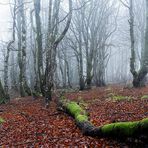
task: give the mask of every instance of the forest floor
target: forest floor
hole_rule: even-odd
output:
[[[50,103],[49,109],[45,109],[43,98],[39,98],[35,100],[31,97],[24,98],[15,98],[8,104],[0,106],[0,116],[6,121],[0,125],[0,147],[4,148],[7,147],[29,147],[61,148],[65,148],[69,147],[73,148],[126,148],[131,147],[136,148],[147,148],[148,144],[145,140],[144,144],[140,139],[127,139],[126,141],[122,141],[122,137],[117,137],[118,141],[114,139],[98,138],[93,138],[88,136],[84,136],[81,132],[77,127],[72,117],[71,117],[64,113],[57,110],[56,104],[54,101]],[[108,87],[96,88],[80,92],[67,93],[66,95],[69,99],[77,101],[84,108],[90,113],[90,120],[94,125],[98,126],[110,123],[122,121],[136,121],[148,117],[148,87],[137,89],[132,88],[132,89],[123,88],[122,86],[106,86]]]

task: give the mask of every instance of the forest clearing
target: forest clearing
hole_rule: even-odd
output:
[[[90,147],[100,147],[109,148],[113,147],[118,148],[122,147],[126,148],[130,147],[137,148],[141,147],[146,148],[148,145],[148,137],[142,137],[142,135],[134,139],[129,137],[125,140],[122,136],[114,138],[101,138],[86,136],[82,134],[82,133],[75,123],[74,119],[70,116],[62,111],[58,111],[55,101],[56,99],[50,103],[49,109],[44,108],[43,98],[38,98],[35,100],[31,97],[27,97],[23,98],[19,98],[13,99],[10,103],[6,105],[2,105],[0,111],[0,115],[5,121],[0,127],[0,147],[42,147],[83,147],[81,148]],[[86,110],[89,114],[89,119],[95,126],[99,126],[111,123],[130,121],[138,121],[148,117],[148,98],[147,91],[148,87],[139,89],[132,89],[124,88],[121,86],[107,86],[109,87],[98,88],[94,88],[90,90],[82,92],[76,92],[68,93],[65,95],[69,100],[78,102],[79,105]]]

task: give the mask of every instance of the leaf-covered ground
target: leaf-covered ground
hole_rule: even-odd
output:
[[[68,147],[97,148],[110,148],[125,147],[123,148],[132,147],[147,147],[148,143],[146,142],[142,146],[143,143],[138,140],[122,142],[116,141],[111,139],[95,138],[88,137],[82,135],[81,131],[77,128],[73,119],[65,113],[56,111],[56,104],[52,101],[48,110],[44,108],[44,103],[42,98],[35,100],[31,97],[26,98],[17,98],[11,101],[9,104],[0,106],[0,117],[4,118],[6,122],[0,125],[0,147],[4,146],[11,147],[39,147],[52,148],[59,147],[63,148]],[[103,125],[103,124],[121,121],[133,121],[142,119],[148,116],[148,87],[140,89],[125,89],[119,86],[108,86],[110,87],[97,88],[87,91],[72,93],[67,94],[67,97],[72,100],[77,100],[80,105],[86,109],[90,114],[90,119],[93,124],[97,126]],[[118,137],[118,139],[122,140],[122,137]]]

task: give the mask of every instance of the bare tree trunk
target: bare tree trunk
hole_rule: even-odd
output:
[[[6,56],[4,62],[4,88],[5,94],[8,100],[9,98],[8,89],[9,91],[8,82],[8,74],[9,66],[8,68],[9,64],[9,59],[10,53],[12,46],[11,48],[12,45],[15,41],[15,34],[16,20],[16,0],[13,8],[13,20],[12,35],[12,41],[9,42],[7,46],[7,51]]]
[[[49,17],[48,22],[49,20],[48,27],[47,43],[46,48],[47,51],[46,56],[46,61],[45,78],[44,82],[45,86],[45,99],[46,105],[48,108],[50,102],[52,98],[52,90],[54,83],[54,76],[56,69],[56,63],[57,47],[61,41],[62,41],[68,30],[71,22],[72,14],[72,0],[69,0],[69,13],[67,22],[65,27],[63,31],[59,37],[57,39],[58,32],[58,28],[59,18],[58,20],[60,5],[60,0],[55,1],[54,6],[52,6],[52,0],[50,0],[49,3]],[[53,15],[50,13],[53,12]],[[51,9],[53,8],[54,10]]]
[[[67,77],[68,85],[71,89],[72,87],[70,79],[70,71],[69,64],[67,60],[68,59],[65,59],[66,69],[67,73]]]
[[[130,28],[130,33],[131,47],[131,51],[130,66],[130,70],[133,76],[134,81],[133,79],[133,85],[135,86],[136,85],[135,82],[134,82],[137,77],[137,73],[135,67],[135,43],[134,28],[134,20],[133,5],[133,0],[130,0],[130,5],[129,10],[130,18],[129,22]]]
[[[60,52],[60,49],[58,52],[59,66],[60,71],[62,79],[62,86],[64,89],[65,85],[65,80],[63,66],[64,68],[63,63],[62,56]]]
[[[30,15],[31,27],[30,31],[31,33],[30,40],[31,44],[31,48],[33,57],[33,64],[34,72],[34,76],[33,80],[34,78],[33,82],[35,83],[31,84],[34,86],[34,92],[35,90],[34,94],[35,93],[40,91],[39,86],[39,82],[37,81],[39,81],[37,69],[37,51],[35,35],[36,31],[33,23],[33,15],[34,9],[30,11]]]
[[[35,13],[36,23],[36,30],[37,38],[36,36],[37,46],[37,64],[38,76],[39,86],[39,90],[35,90],[41,92],[43,91],[43,83],[42,85],[43,81],[42,83],[43,71],[43,56],[42,41],[42,35],[41,24],[40,11],[41,3],[40,5],[41,1],[39,0],[34,0]],[[36,85],[38,85],[37,83]]]
[[[131,44],[131,62],[130,66],[131,68],[131,72],[133,75],[133,86],[135,87],[139,87],[144,86],[144,81],[146,74],[147,76],[148,70],[148,41],[147,43],[148,37],[148,0],[146,0],[146,23],[145,40],[144,53],[142,57],[142,64],[140,69],[139,72],[136,72],[135,67],[135,59],[134,42],[134,27],[133,29],[134,25],[133,6],[133,2],[134,1],[130,0],[130,9],[129,7],[130,15],[130,28]]]
[[[12,66],[10,70],[11,84],[11,88],[16,91],[18,90],[17,79],[17,64],[15,63],[16,61],[15,60],[14,53],[11,54],[11,59],[10,60],[13,66]]]
[[[18,56],[20,72],[19,78],[20,88],[20,95],[23,97],[27,95],[31,95],[31,91],[27,83],[26,76],[26,25],[24,9],[24,5],[23,1],[19,0],[18,0],[18,4],[20,8],[18,14],[17,18],[18,26],[18,50],[19,48]]]
[[[83,61],[82,48],[82,35],[80,31],[79,33],[79,44],[78,42],[79,46],[79,82],[80,90],[84,90],[85,86],[85,83],[83,73]]]
[[[87,79],[86,77],[87,88],[90,89],[91,88],[92,78],[93,77],[91,73],[92,73],[92,64],[89,58],[87,58]]]
[[[5,94],[5,92],[1,82],[1,79],[0,82],[0,104],[5,103],[9,100],[7,99],[9,99],[7,94]]]
[[[4,62],[4,90],[5,92],[9,97],[8,92],[9,88],[8,87],[8,69],[9,71],[8,67],[9,63],[9,58],[10,50],[11,42],[10,42],[7,47],[7,51],[6,56]]]

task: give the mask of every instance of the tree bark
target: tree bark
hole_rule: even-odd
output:
[[[9,94],[8,93],[9,89],[8,84],[8,76],[9,64],[9,60],[10,52],[12,49],[11,50],[12,46],[11,48],[12,45],[15,41],[15,34],[16,20],[16,0],[14,5],[13,12],[13,19],[12,34],[12,40],[8,43],[7,48],[6,56],[4,62],[4,89],[5,93],[7,96],[7,98],[9,98]]]
[[[54,4],[54,6],[52,6],[52,0],[50,0],[49,3],[49,10],[48,27],[47,43],[46,48],[47,51],[46,56],[46,60],[45,77],[44,81],[45,95],[44,93],[47,106],[46,104],[47,107],[52,98],[52,89],[54,85],[54,76],[56,69],[56,61],[57,51],[57,47],[61,41],[62,41],[68,30],[71,22],[72,14],[72,0],[69,0],[69,12],[68,19],[66,25],[64,29],[60,35],[61,36],[57,37],[58,35],[58,28],[59,18],[58,20],[59,15],[60,3],[62,1],[58,0],[58,1],[56,0]],[[55,7],[56,8],[52,11],[53,8],[51,7]],[[53,11],[53,15],[52,13]]]
[[[5,92],[3,86],[1,82],[1,79],[0,82],[0,104],[5,103],[8,101],[9,97]]]
[[[31,95],[31,91],[27,83],[26,76],[26,23],[24,9],[24,5],[23,1],[18,0],[19,11],[17,15],[18,35],[18,59],[20,72],[19,76],[20,90],[20,95],[23,97],[27,95]]]
[[[37,48],[37,72],[38,70],[37,75],[38,73],[37,77],[39,84],[37,84],[35,85],[37,85],[36,88],[38,88],[38,85],[39,85],[39,90],[35,90],[41,92],[43,91],[42,76],[43,78],[43,54],[42,39],[42,35],[41,24],[40,11],[41,3],[40,5],[41,1],[39,0],[34,0],[35,15],[36,25],[36,30],[37,38],[36,36]]]
[[[148,0],[146,0],[146,23],[145,40],[144,53],[142,57],[142,62],[139,72],[136,71],[135,66],[135,45],[134,28],[134,21],[133,4],[133,0],[130,0],[130,5],[129,9],[130,19],[129,23],[130,25],[130,31],[131,47],[131,53],[130,66],[130,70],[133,76],[133,86],[136,87],[140,87],[144,86],[144,80],[148,72],[148,41],[147,43],[148,37]]]

